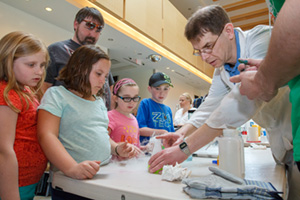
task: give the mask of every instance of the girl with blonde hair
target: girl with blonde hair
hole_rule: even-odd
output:
[[[37,108],[42,95],[41,86],[45,77],[45,71],[49,58],[46,46],[38,39],[34,36],[30,34],[22,32],[11,32],[3,37],[0,41],[0,173],[0,199],[33,199],[36,186],[46,168],[47,160],[37,140]]]

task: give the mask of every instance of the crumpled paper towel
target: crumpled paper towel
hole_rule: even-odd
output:
[[[186,168],[182,168],[180,164],[176,163],[177,164],[173,167],[172,165],[166,165],[163,167],[162,176],[162,180],[171,181],[176,181],[181,180],[188,177],[191,173],[191,171]]]

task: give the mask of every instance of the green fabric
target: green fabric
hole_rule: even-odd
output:
[[[38,183],[26,186],[20,187],[19,188],[19,189],[21,200],[33,200],[34,196],[35,196],[35,192],[37,184]]]
[[[285,1],[286,0],[266,0],[267,3],[269,7],[270,12],[272,13],[275,18],[276,18],[279,12]]]
[[[288,83],[291,91],[290,92],[290,101],[292,105],[292,111],[291,115],[292,127],[293,138],[294,154],[294,160],[299,162],[300,160],[300,75],[299,75],[293,79]]]

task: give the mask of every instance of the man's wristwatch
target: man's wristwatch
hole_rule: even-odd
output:
[[[179,145],[181,151],[185,153],[188,157],[189,155],[190,157],[191,153],[186,142],[185,141],[183,142]]]

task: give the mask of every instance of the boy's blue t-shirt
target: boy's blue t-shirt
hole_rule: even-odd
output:
[[[169,132],[174,132],[174,129],[172,116],[172,112],[170,107],[163,104],[158,103],[149,98],[147,99],[143,99],[140,103],[137,114],[137,120],[140,128],[146,127],[156,129],[163,129],[168,131]],[[141,145],[146,145],[149,141],[150,137],[144,136],[140,136],[140,139]]]

